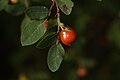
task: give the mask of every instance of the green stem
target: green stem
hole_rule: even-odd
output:
[[[27,0],[25,0],[25,5],[28,10],[29,7],[29,1]]]
[[[62,31],[63,29],[63,23],[61,23],[60,18],[60,11],[57,3],[56,0],[54,0],[57,10],[56,16],[57,16],[58,29],[59,32],[61,27]]]

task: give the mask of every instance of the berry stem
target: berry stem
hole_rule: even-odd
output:
[[[48,14],[48,17],[51,15],[52,9],[55,4],[57,10],[56,14],[58,26],[58,33],[60,31],[60,27],[63,31],[63,23],[61,23],[60,18],[60,10],[58,5],[56,1],[57,0],[51,0],[52,2],[52,6],[51,4],[50,10]]]
[[[57,3],[56,0],[52,0],[56,3],[55,4],[57,10],[56,15],[57,19],[58,27],[57,33],[59,34],[60,32],[60,23],[61,25],[60,16],[60,11]],[[59,37],[58,35],[57,41],[56,39],[56,44],[59,44],[59,40],[60,42]]]
[[[58,28],[58,33],[60,31],[60,27],[63,31],[63,23],[61,23],[60,18],[60,10],[56,1],[57,0],[53,0],[55,1],[55,3],[57,10],[56,16],[57,16]]]
[[[52,9],[54,5],[55,5],[55,6],[57,10],[56,15],[57,19],[58,27],[57,33],[59,34],[60,30],[60,27],[63,31],[64,27],[64,25],[65,24],[61,23],[60,18],[60,10],[58,5],[56,1],[57,0],[51,0],[52,2],[52,6],[51,4],[50,10],[48,16],[52,15],[51,14]],[[56,42],[57,45],[59,42],[59,35],[58,38]]]

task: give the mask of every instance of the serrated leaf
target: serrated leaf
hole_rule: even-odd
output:
[[[56,41],[58,37],[58,35],[55,31],[54,33],[50,33],[44,36],[40,41],[37,46],[39,48],[45,48],[51,45],[56,42]]]
[[[10,4],[5,7],[5,11],[13,15],[17,16],[23,14],[25,9],[25,5],[24,4],[12,5]]]
[[[50,49],[47,57],[47,61],[49,69],[53,72],[57,71],[60,66],[63,59],[63,57],[65,53],[64,49],[60,43],[57,45],[58,44],[53,45]]]
[[[8,4],[8,0],[0,0],[0,11],[4,9],[6,5],[7,7]]]
[[[35,6],[31,7],[26,10],[26,14],[32,19],[36,20],[40,20],[46,18],[48,14],[48,9],[46,7],[42,6]]]
[[[46,31],[46,27],[44,27],[43,22],[44,21],[40,21],[32,20],[30,22],[25,25],[21,32],[21,42],[22,46],[25,46],[34,44],[36,42],[44,35]]]
[[[69,15],[71,13],[72,9],[72,8],[74,5],[74,3],[70,0],[56,0],[58,4],[59,7],[64,14]]]

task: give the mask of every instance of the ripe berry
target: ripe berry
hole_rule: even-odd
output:
[[[68,28],[64,28],[60,33],[60,38],[61,42],[65,45],[70,46],[71,43],[75,41],[76,37],[77,37],[76,34],[75,30],[71,28],[70,29]]]
[[[87,74],[87,69],[83,67],[79,67],[77,71],[77,75],[80,77],[85,77]]]
[[[10,0],[10,3],[13,4],[17,4],[18,2],[18,0]]]

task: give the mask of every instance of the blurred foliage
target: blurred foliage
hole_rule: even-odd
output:
[[[76,29],[78,38],[75,43],[73,43],[70,47],[64,46],[66,53],[63,61],[60,68],[57,72],[53,73],[49,70],[47,64],[47,60],[46,58],[49,48],[41,49],[43,50],[35,48],[35,45],[25,47],[21,47],[20,40],[20,27],[23,17],[24,19],[24,14],[20,15],[21,16],[16,16],[10,15],[4,11],[12,13],[16,10],[21,13],[23,13],[25,4],[23,4],[24,6],[18,8],[13,10],[8,11],[8,8],[14,7],[15,5],[8,7],[5,2],[5,5],[1,5],[1,1],[5,1],[4,0],[0,0],[0,6],[6,7],[5,8],[5,9],[2,8],[0,14],[0,24],[1,30],[0,28],[1,42],[0,51],[1,57],[0,55],[1,67],[1,75],[2,73],[0,80],[62,80],[115,80],[120,80],[120,68],[119,70],[120,64],[120,15],[120,0],[72,0],[74,3],[74,7],[72,13],[68,16],[67,16],[62,13],[61,14],[61,20],[71,27],[75,28]],[[29,0],[33,3],[29,6],[36,5],[41,5],[39,4],[45,5],[49,8],[51,4],[51,2],[47,0]],[[86,75],[81,77],[80,72],[81,74],[81,68],[83,68],[82,72],[86,71]],[[18,13],[15,13],[15,15],[18,15]],[[21,0],[21,2],[23,1],[25,0]]]

